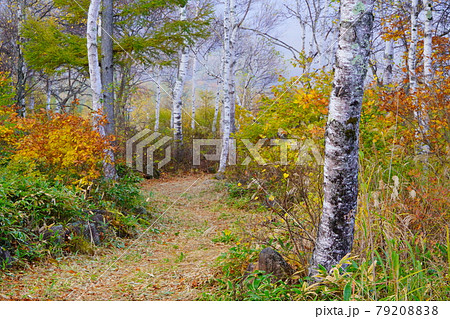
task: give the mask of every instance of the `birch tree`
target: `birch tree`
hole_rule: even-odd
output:
[[[192,105],[191,114],[191,126],[192,130],[194,130],[196,121],[195,120],[197,106],[196,105],[196,80],[197,64],[197,60],[194,54],[193,58],[192,67],[192,78],[191,83],[192,81],[191,101]]]
[[[99,17],[99,13],[101,0],[91,0],[88,13],[87,28],[87,45],[90,81],[92,92],[92,106],[94,113],[94,124],[99,132],[100,136],[105,137],[106,133],[105,126],[100,121],[100,117],[103,111],[102,98],[102,86],[101,73],[99,64],[97,40],[98,30],[97,22]],[[113,151],[109,149],[105,151],[103,165],[104,174],[107,179],[116,179],[117,177],[114,164],[115,160]]]
[[[19,115],[24,117],[26,114],[25,98],[26,80],[26,73],[27,68],[26,63],[24,58],[23,45],[24,41],[21,35],[22,28],[26,18],[26,0],[19,0],[17,10],[18,31],[19,35],[17,43],[18,56],[17,65],[17,72],[16,95],[16,101],[19,111]]]
[[[316,274],[319,264],[329,270],[351,251],[353,240],[355,217],[357,209],[358,182],[358,151],[359,127],[362,101],[364,90],[364,82],[367,72],[373,23],[373,12],[374,0],[342,0],[340,11],[340,25],[333,86],[329,106],[329,112],[325,136],[324,193],[323,211],[320,222],[314,251],[312,257],[310,268],[310,275]]]
[[[235,0],[225,0],[224,27],[224,54],[223,65],[224,69],[223,76],[224,80],[223,87],[223,95],[222,128],[222,146],[220,158],[220,162],[218,172],[220,174],[224,173],[227,163],[231,130],[232,103],[235,101],[232,99],[233,89],[233,76],[232,67],[234,54],[233,23],[235,21],[236,5]]]
[[[427,89],[430,89],[431,87],[433,77],[432,66],[432,36],[433,14],[433,7],[432,0],[424,0],[425,15],[424,32],[424,47],[423,51],[424,69],[424,82]],[[424,141],[421,146],[421,152],[425,154],[429,153],[429,145],[427,145],[425,141],[429,130],[429,117],[426,109],[424,104],[422,104],[419,116],[419,128],[421,131],[422,137]]]
[[[393,75],[394,50],[394,43],[393,39],[389,39],[385,44],[384,59],[384,64],[383,81],[383,85],[387,85],[391,84]]]
[[[172,116],[173,120],[174,136],[175,143],[178,144],[182,143],[183,136],[182,127],[182,98],[184,86],[189,60],[189,49],[186,43],[182,49],[181,48],[176,83],[173,92],[173,109]],[[186,12],[187,2],[186,5],[180,8],[180,20],[185,22],[186,18]]]
[[[159,131],[160,118],[161,100],[161,83],[162,71],[162,67],[159,67],[155,82],[156,86],[156,94],[155,113],[155,120],[154,131],[157,132]]]
[[[217,89],[216,93],[215,102],[214,115],[212,125],[212,132],[215,133],[216,133],[217,129],[217,123],[219,112],[221,100],[222,83],[223,83],[222,79],[220,78],[218,79],[217,80]]]
[[[113,0],[102,0],[102,33],[101,31],[102,38],[101,45],[102,61],[101,65],[103,93],[103,105],[107,121],[105,128],[106,135],[114,135],[115,133],[114,95],[114,80],[113,57]]]
[[[223,100],[222,121],[221,119],[222,129],[222,147],[218,174],[222,174],[225,170],[227,162],[229,151],[230,134],[235,132],[235,78],[236,56],[235,47],[237,35],[250,10],[252,0],[247,1],[245,10],[238,23],[236,15],[237,7],[235,0],[225,0],[224,26],[223,49],[223,92],[224,96]]]
[[[411,0],[411,5],[412,5],[410,18],[411,20],[411,35],[409,48],[408,55],[408,66],[409,76],[410,94],[413,95],[417,92],[417,76],[416,72],[417,60],[416,56],[417,56],[418,31],[418,13],[419,15],[418,8],[418,0]]]
[[[97,37],[98,33],[97,21],[98,21],[101,0],[91,0],[88,13],[87,28],[87,45],[89,69],[90,81],[92,92],[92,105],[93,111],[97,113],[95,116],[95,124],[98,124],[98,114],[102,109],[102,105],[101,101],[102,97],[102,89],[101,74],[99,65]],[[105,135],[104,127],[99,126],[100,134]]]

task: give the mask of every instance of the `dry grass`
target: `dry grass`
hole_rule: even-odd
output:
[[[93,256],[81,255],[71,255],[58,260],[50,259],[42,263],[30,265],[28,269],[5,271],[0,276],[0,300],[7,300],[195,300],[200,292],[199,286],[215,276],[214,262],[219,255],[228,250],[229,246],[223,243],[215,243],[211,240],[222,231],[231,227],[235,217],[244,213],[228,207],[220,203],[227,193],[218,189],[211,177],[203,174],[183,177],[166,177],[159,180],[146,181],[143,185],[144,191],[150,193],[150,202],[158,208],[163,215],[155,216],[157,220],[151,231],[146,232],[141,238],[121,240],[122,248],[117,248],[113,246],[98,248]],[[224,219],[223,216],[233,216],[233,219]]]

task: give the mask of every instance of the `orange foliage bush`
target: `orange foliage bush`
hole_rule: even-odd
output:
[[[97,178],[101,175],[101,163],[103,159],[105,150],[111,147],[109,141],[101,137],[97,130],[93,126],[90,121],[81,117],[69,114],[45,113],[41,113],[30,119],[17,119],[18,128],[27,133],[16,142],[16,150],[14,156],[12,157],[13,161],[31,161],[37,164],[39,168],[50,174],[68,181],[88,181]]]

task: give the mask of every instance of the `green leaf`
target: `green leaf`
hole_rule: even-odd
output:
[[[350,299],[352,292],[351,282],[348,282],[345,286],[343,292],[343,300],[346,301],[350,301]]]

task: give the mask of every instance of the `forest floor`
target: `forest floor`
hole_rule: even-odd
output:
[[[3,271],[0,275],[0,300],[196,300],[201,293],[201,287],[217,273],[218,269],[215,264],[217,257],[228,250],[230,245],[214,240],[224,231],[245,218],[246,213],[230,207],[226,202],[226,190],[222,187],[209,175],[194,175],[182,177],[171,177],[145,181],[142,187],[151,205],[157,207],[158,213],[154,214],[152,224],[148,230],[134,239],[120,239],[117,244],[109,247],[97,247],[93,255],[75,254],[30,265],[27,269]]]

